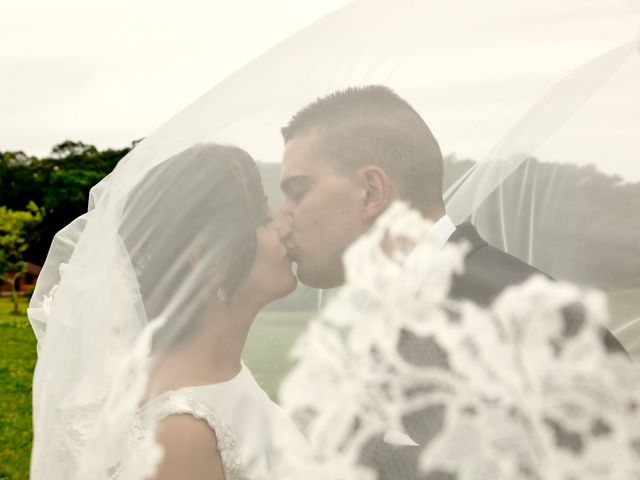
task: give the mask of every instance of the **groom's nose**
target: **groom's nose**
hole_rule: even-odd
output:
[[[286,239],[291,233],[292,229],[292,220],[290,216],[286,215],[274,210],[272,214],[273,223],[277,232],[279,236],[282,240]]]
[[[278,209],[278,212],[283,215],[290,217],[294,216],[293,215],[293,203],[286,195],[285,197]]]

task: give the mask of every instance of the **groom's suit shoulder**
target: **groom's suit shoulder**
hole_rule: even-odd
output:
[[[475,228],[469,223],[458,225],[448,242],[467,242],[470,248],[466,255],[464,265],[464,274],[454,277],[451,289],[451,297],[458,299],[469,299],[482,306],[488,306],[507,287],[520,284],[532,276],[538,274],[551,278],[545,273],[522,261],[517,258],[487,244],[480,236]],[[622,353],[629,356],[620,342],[606,329],[602,328],[604,344],[608,351]]]
[[[536,274],[546,275],[541,271],[509,254],[491,246],[484,240],[470,222],[458,225],[448,242],[466,242],[470,249],[466,254],[463,274],[455,277],[451,289],[451,297],[456,298],[462,298],[471,300],[481,305],[489,305],[506,287],[519,284]]]

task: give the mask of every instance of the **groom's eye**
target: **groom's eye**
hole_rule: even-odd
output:
[[[285,195],[285,198],[297,204],[301,201],[313,183],[313,179],[305,175],[295,175],[285,178],[281,183],[281,188]]]
[[[303,195],[304,197],[305,190],[299,189],[301,190],[295,190],[291,191],[289,195],[292,200],[296,202],[297,202],[302,199]]]
[[[262,219],[260,223],[262,226],[270,224],[273,220],[273,218],[267,215],[265,215]]]

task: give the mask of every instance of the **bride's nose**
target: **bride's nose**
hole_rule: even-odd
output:
[[[277,211],[271,207],[269,207],[269,215],[272,219],[272,225],[276,230],[279,236],[282,240],[286,239],[291,233],[292,229],[292,220],[289,215],[284,215]]]

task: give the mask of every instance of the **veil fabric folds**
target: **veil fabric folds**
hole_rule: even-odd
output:
[[[131,437],[136,412],[147,386],[155,328],[164,332],[162,350],[178,343],[208,295],[209,274],[222,263],[215,245],[233,241],[233,235],[207,226],[206,215],[192,216],[190,241],[176,249],[156,277],[158,305],[150,310],[138,272],[145,245],[147,210],[171,194],[175,201],[162,203],[170,230],[178,235],[188,231],[178,220],[188,212],[203,212],[221,198],[224,182],[211,181],[222,166],[212,165],[208,172],[197,162],[175,172],[177,188],[168,182],[148,192],[136,217],[127,217],[129,200],[149,176],[198,144],[237,145],[259,161],[278,162],[283,152],[279,130],[297,110],[318,97],[354,85],[383,84],[392,88],[418,111],[434,133],[445,155],[446,207],[455,223],[471,220],[489,243],[510,253],[556,278],[603,290],[611,312],[610,328],[636,360],[640,357],[640,225],[640,172],[639,152],[640,72],[639,10],[613,1],[528,2],[454,0],[450,2],[358,0],[323,18],[273,48],[224,80],[136,145],[110,175],[92,189],[88,212],[56,235],[28,310],[38,340],[39,360],[34,379],[34,443],[31,478],[112,478],[118,465],[120,478],[147,478],[161,457],[153,441],[153,430]],[[141,243],[134,247],[123,238],[123,225],[134,226]],[[260,219],[244,217],[234,225],[235,233],[249,229]],[[184,276],[181,267],[195,258],[195,273]]]

